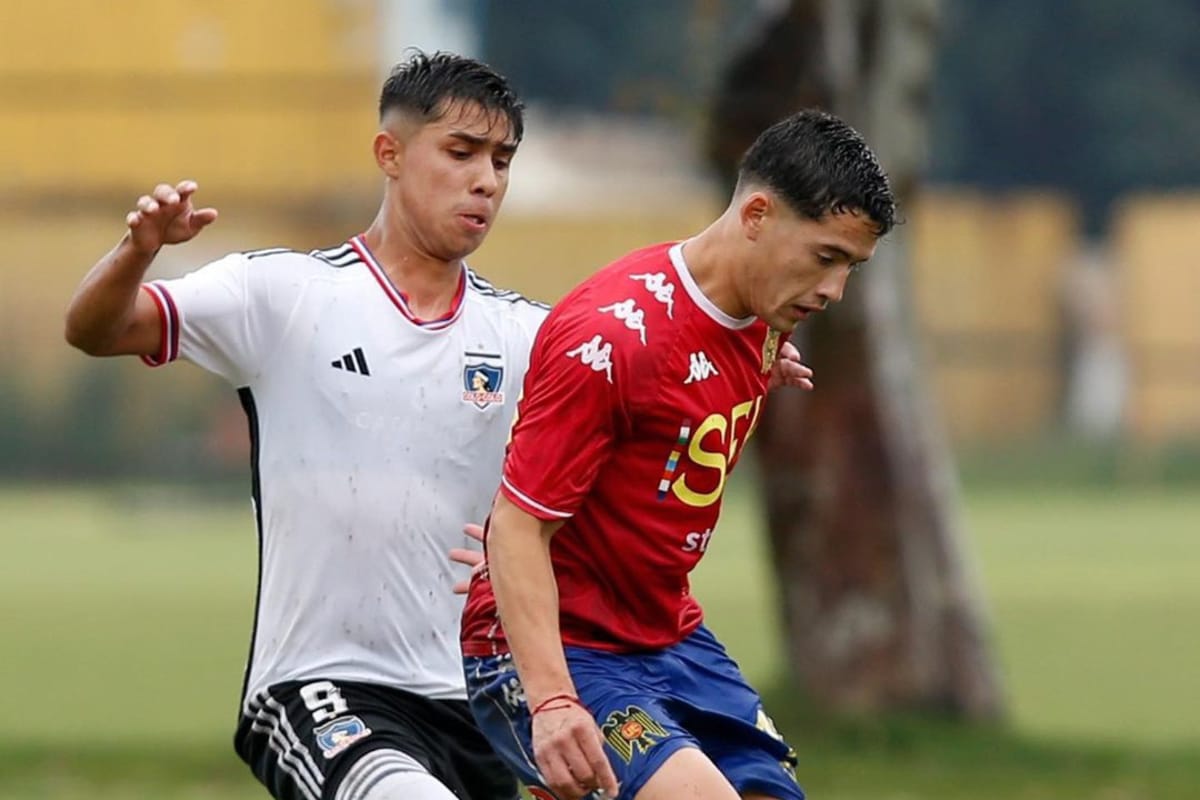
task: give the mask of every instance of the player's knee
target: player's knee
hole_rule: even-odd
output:
[[[368,752],[353,765],[342,780],[335,795],[335,800],[456,800],[454,794],[412,757],[398,750],[381,749]]]

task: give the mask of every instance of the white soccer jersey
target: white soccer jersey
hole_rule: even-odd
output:
[[[448,548],[473,544],[462,532],[463,523],[483,521],[499,481],[504,447],[534,338],[547,307],[490,285],[465,267],[451,312],[439,320],[418,321],[359,236],[342,246],[306,254],[282,249],[229,255],[181,278],[144,286],[158,304],[163,326],[163,351],[146,362],[158,365],[182,357],[220,375],[237,387],[249,419],[253,465],[253,492],[260,547],[258,599],[243,701],[273,683],[317,677],[380,683],[436,698],[465,698],[459,643],[462,599],[451,591],[468,570],[447,560]]]

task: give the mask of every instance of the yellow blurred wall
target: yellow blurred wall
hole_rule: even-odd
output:
[[[374,175],[374,166],[363,142],[373,123],[378,82],[374,0],[45,0],[20,2],[0,2],[0,114],[5,144],[0,150],[0,190],[13,202],[21,202],[31,192],[92,192],[150,185],[160,180],[198,174],[230,191],[265,197],[278,192],[316,192]]]
[[[1149,443],[1161,443],[1180,436],[1200,437],[1200,195],[1131,198],[1118,212],[1113,241],[1119,273],[1121,319],[1132,371],[1127,419],[1135,439]]]
[[[1023,194],[994,197],[969,192],[936,190],[923,193],[909,215],[912,228],[913,300],[937,392],[952,436],[956,441],[1003,441],[1042,434],[1054,424],[1062,378],[1055,354],[1062,328],[1058,309],[1063,269],[1078,246],[1079,226],[1075,209],[1063,199],[1041,194]]]
[[[121,235],[121,218],[137,195],[162,179],[201,178],[203,202],[221,207],[223,219],[195,243],[163,254],[155,270],[174,274],[231,250],[282,245],[304,248],[330,245],[366,226],[377,202],[378,178],[369,151],[379,82],[375,0],[46,0],[0,3],[0,199],[7,210],[0,218],[6,260],[0,272],[0,376],[52,405],[86,361],[61,341],[61,311],[84,270]],[[1079,246],[1077,212],[1061,198],[1036,194],[990,197],[974,193],[929,190],[908,213],[913,243],[913,297],[937,396],[954,439],[960,443],[1035,437],[1054,425],[1063,381],[1058,352],[1063,269]],[[1200,434],[1200,265],[1200,198],[1134,199],[1119,211],[1112,245],[1122,287],[1125,334],[1134,373],[1128,415],[1130,435],[1149,442]],[[715,196],[653,215],[609,213],[583,217],[505,215],[472,264],[494,280],[552,302],[589,271],[633,247],[692,234],[717,210]]]

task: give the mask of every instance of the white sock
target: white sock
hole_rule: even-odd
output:
[[[443,784],[435,778],[418,762],[410,756],[398,750],[380,749],[371,751],[355,762],[342,780],[336,793],[335,800],[456,800],[455,795]]]

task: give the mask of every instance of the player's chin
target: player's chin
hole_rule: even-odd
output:
[[[440,256],[444,261],[451,262],[461,260],[476,251],[482,243],[484,237],[481,235],[477,237],[465,237],[461,236],[443,241]]]
[[[770,328],[785,336],[793,332],[797,325],[799,320],[794,317],[786,315],[783,313],[777,313],[763,318]]]

